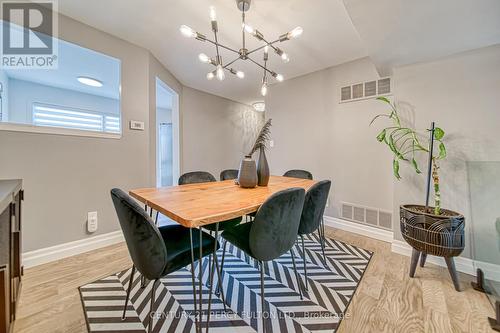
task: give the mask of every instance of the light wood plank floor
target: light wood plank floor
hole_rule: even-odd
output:
[[[463,290],[461,293],[455,292],[446,269],[428,264],[423,268],[417,268],[416,278],[412,279],[408,278],[409,258],[390,252],[390,244],[338,230],[327,229],[328,236],[375,252],[338,332],[343,333],[376,332],[492,332],[487,321],[487,316],[493,316],[493,309],[484,295],[474,291],[470,286],[471,277],[461,273],[460,278]],[[52,333],[65,332],[86,332],[86,324],[77,287],[132,266],[124,243],[105,248],[29,269],[25,273],[22,292],[14,332]]]

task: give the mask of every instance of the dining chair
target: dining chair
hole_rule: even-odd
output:
[[[238,178],[239,170],[233,169],[225,169],[227,170],[223,170],[220,174],[220,180],[222,181],[236,179]]]
[[[296,268],[294,255],[292,249],[297,238],[301,214],[305,197],[305,191],[301,188],[290,188],[273,194],[263,203],[257,212],[254,222],[241,224],[227,229],[222,233],[222,237],[259,262],[260,269],[261,305],[262,329],[266,333],[265,310],[264,262],[273,260],[290,251],[300,297],[302,300],[302,294],[299,276]]]
[[[297,169],[291,169],[293,170],[289,170],[284,173],[283,176],[288,177],[290,177],[299,178],[312,180],[313,178],[312,174],[309,171]]]
[[[210,173],[205,171],[194,171],[196,172],[191,172],[181,175],[178,181],[179,185],[191,184],[209,182],[215,182],[216,180],[214,176]],[[237,225],[242,222],[242,217],[238,217],[225,221],[219,222],[217,227],[217,224],[212,224],[204,225],[203,228],[209,231],[211,236],[213,234],[218,241],[218,232],[216,234],[216,226],[220,232],[229,227]],[[220,267],[221,271],[217,273],[221,274],[223,268],[224,260],[224,252],[223,254]],[[217,288],[215,293],[218,297],[219,293],[219,288]],[[209,260],[209,271],[211,271],[211,260]],[[212,284],[212,279],[208,279],[208,285]]]
[[[194,252],[198,252],[203,257],[214,254],[219,246],[217,240],[197,229],[186,228],[180,225],[169,225],[158,228],[144,209],[126,193],[122,189],[113,188],[111,192],[111,196],[133,265],[128,285],[122,319],[125,320],[134,276],[136,270],[149,280],[153,281],[151,292],[148,332],[152,331],[152,321],[156,287],[159,279],[186,266],[191,264],[191,269],[193,288],[193,297],[195,313],[195,321],[197,312],[194,266]],[[202,316],[200,311],[200,323]],[[205,234],[202,238],[200,233]]]
[[[326,267],[325,245],[323,216],[332,182],[328,180],[323,180],[313,185],[306,193],[298,231],[298,235],[300,236],[302,245],[302,252],[303,264],[305,279],[305,290],[308,291],[307,267],[305,247],[304,244],[304,235],[310,234],[317,231],[320,236],[323,259],[324,264]]]

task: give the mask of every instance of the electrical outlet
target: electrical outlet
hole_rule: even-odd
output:
[[[329,207],[330,205],[330,198],[327,198],[326,207]]]
[[[274,146],[274,140],[270,140],[269,143],[270,148],[273,148]]]
[[[98,225],[98,217],[97,212],[88,212],[87,223],[87,229],[89,233],[93,233],[93,232],[97,231]]]

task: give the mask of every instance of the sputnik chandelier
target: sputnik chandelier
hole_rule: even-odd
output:
[[[302,27],[297,27],[289,32],[279,36],[279,38],[273,41],[268,41],[261,32],[246,24],[245,19],[245,13],[250,9],[251,0],[236,0],[238,8],[242,13],[242,47],[238,50],[232,48],[221,44],[218,40],[218,26],[216,18],[216,12],[214,7],[210,7],[211,28],[214,35],[214,40],[210,40],[207,36],[200,33],[185,25],[180,26],[180,31],[184,36],[196,39],[203,42],[208,42],[215,45],[216,57],[212,58],[203,53],[199,54],[199,60],[204,63],[212,65],[216,68],[209,72],[206,76],[209,81],[215,78],[221,81],[225,79],[225,70],[241,79],[245,77],[244,72],[235,69],[231,66],[239,60],[249,61],[260,67],[263,71],[263,75],[261,89],[262,96],[266,96],[268,91],[268,76],[271,76],[279,82],[283,81],[284,77],[271,70],[267,67],[269,58],[269,51],[270,47],[286,64],[290,59],[288,54],[274,44],[287,41],[301,35],[303,31]],[[254,37],[259,41],[263,44],[252,51],[246,48],[246,32]],[[234,60],[224,63],[220,53],[220,47],[236,54],[237,56]],[[263,64],[262,64],[253,59],[251,55],[263,49]]]

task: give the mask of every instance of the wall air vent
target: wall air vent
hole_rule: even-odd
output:
[[[345,86],[341,87],[340,103],[350,102],[355,101],[373,98],[380,96],[390,95],[392,92],[392,83],[391,78],[387,77],[388,78],[382,78],[377,80],[373,80],[362,83],[358,83]]]
[[[375,208],[365,207],[365,206],[342,202],[341,205],[341,217],[347,220],[372,226],[385,229],[392,230],[392,213]]]

